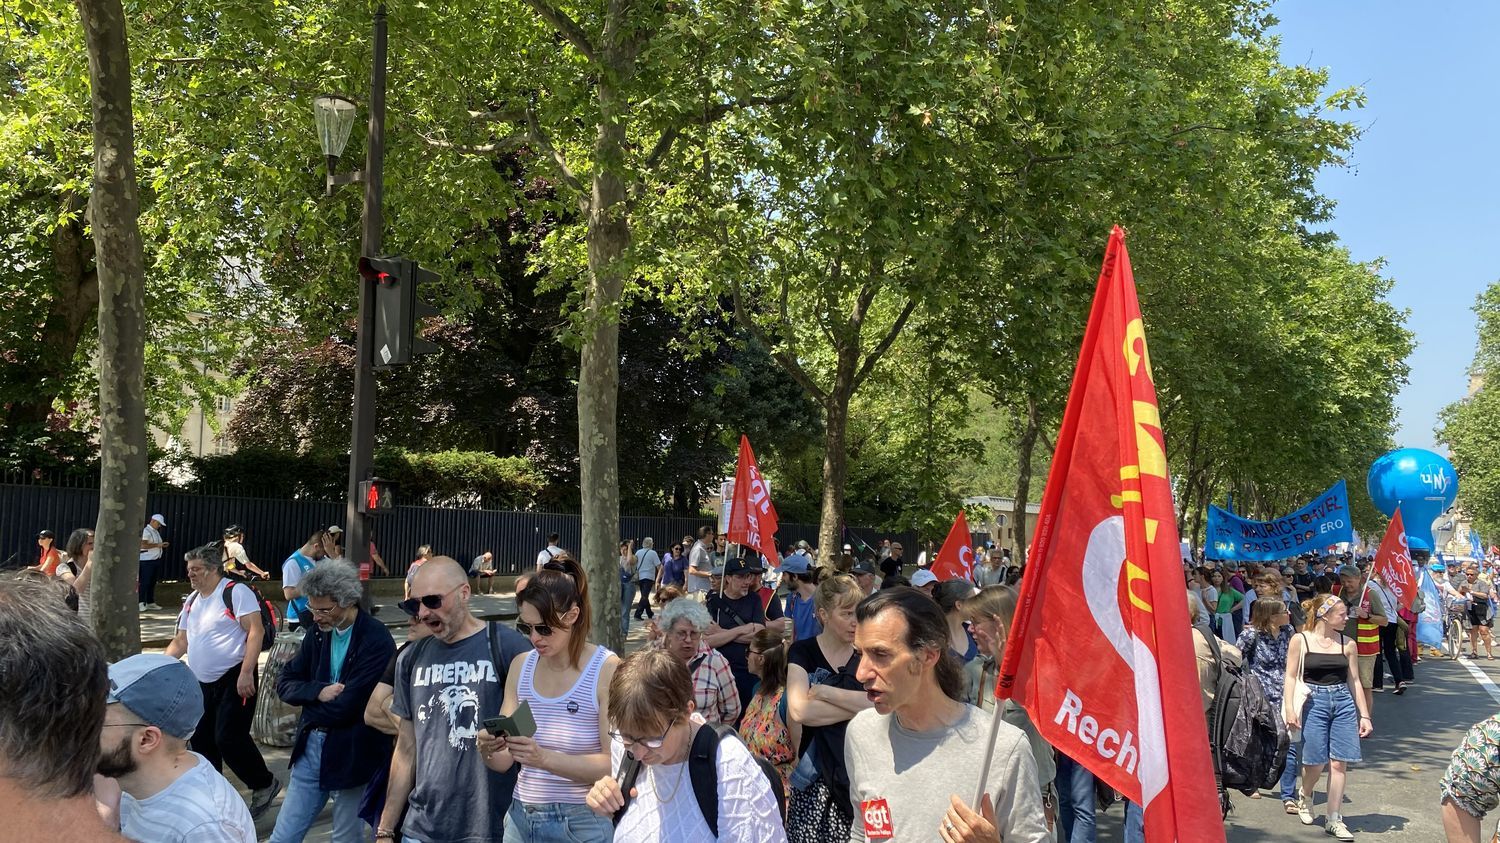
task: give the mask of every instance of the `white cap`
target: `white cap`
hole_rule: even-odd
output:
[[[919,569],[912,574],[910,581],[911,586],[919,588],[929,584],[938,582],[937,578],[929,569]]]
[[[166,526],[166,522],[164,516],[160,514],[153,514],[150,520],[157,522],[163,526]]]

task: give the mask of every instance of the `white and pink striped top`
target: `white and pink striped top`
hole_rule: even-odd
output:
[[[518,699],[528,702],[537,725],[535,740],[544,749],[570,755],[595,754],[600,752],[599,710],[597,692],[599,673],[605,660],[613,654],[606,647],[598,646],[576,682],[569,691],[560,697],[544,697],[537,692],[533,684],[533,675],[538,656],[535,651],[528,653],[520,676],[517,692]],[[531,804],[560,803],[582,804],[593,783],[577,783],[547,771],[523,766],[515,787],[515,799]]]

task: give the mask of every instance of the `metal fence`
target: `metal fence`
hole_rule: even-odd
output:
[[[403,574],[421,544],[431,544],[437,553],[452,556],[465,565],[486,550],[493,551],[499,572],[513,574],[531,568],[549,533],[558,532],[562,548],[578,548],[582,521],[578,514],[478,510],[407,506],[373,518],[373,539],[393,574]],[[344,522],[345,504],[336,502],[161,493],[148,495],[148,514],[161,514],[167,523],[162,535],[170,544],[163,558],[163,579],[183,578],[182,552],[220,537],[224,527],[234,524],[244,527],[246,552],[257,565],[279,577],[280,563],[316,530]],[[35,534],[43,528],[55,531],[59,548],[73,529],[96,525],[99,496],[98,489],[0,484],[0,570],[36,563]],[[715,520],[710,517],[625,516],[621,520],[622,539],[652,537],[659,552]],[[851,528],[845,532],[844,543],[876,545],[883,536],[904,543],[908,559],[915,559],[916,541],[914,535],[882,533],[873,529]],[[818,526],[783,523],[776,534],[784,544],[804,540],[816,543]]]

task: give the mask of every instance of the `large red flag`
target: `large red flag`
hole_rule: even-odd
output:
[[[1146,839],[1156,841],[1224,841],[1193,646],[1164,443],[1140,309],[1122,231],[1116,226],[1111,234],[1049,474],[1028,565],[997,686],[997,696],[1016,698],[1044,738],[1144,810]]]
[[[956,579],[972,581],[973,562],[972,535],[967,524],[965,513],[961,508],[943,545],[930,566],[930,571],[941,581]]]
[[[1409,611],[1419,588],[1414,573],[1400,509],[1397,507],[1376,555],[1373,567],[1390,590],[1395,593],[1401,608]]]
[[[765,556],[772,566],[779,566],[780,561],[773,539],[778,527],[778,517],[771,500],[768,488],[758,468],[757,462],[747,438],[741,435],[734,488],[726,537],[729,542],[754,548]]]

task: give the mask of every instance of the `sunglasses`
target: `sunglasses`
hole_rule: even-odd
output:
[[[436,610],[441,608],[447,595],[451,594],[464,586],[460,585],[442,594],[416,597],[401,601],[397,605],[404,612],[410,616],[416,616],[421,606],[425,606],[431,610]]]
[[[517,621],[515,625],[516,629],[524,636],[530,637],[534,631],[538,635],[542,637],[550,637],[557,631],[554,627],[544,624],[537,624],[535,625]]]

